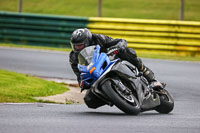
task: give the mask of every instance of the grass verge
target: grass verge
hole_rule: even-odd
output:
[[[156,19],[162,19],[179,20],[180,0],[122,0],[102,0],[102,16],[105,17],[131,18]],[[58,0],[23,0],[23,7],[22,11],[26,13],[32,13],[51,14],[55,14],[73,16],[80,16],[93,17],[97,16],[97,11],[98,5],[97,7],[98,0]],[[184,17],[185,20],[200,21],[200,4],[199,0],[185,0]],[[19,0],[0,0],[0,11],[11,11],[18,12],[18,6]]]
[[[138,56],[139,57],[146,58],[161,59],[170,60],[185,61],[200,61],[200,57],[185,56],[177,55],[168,55],[164,54],[166,55],[157,54],[153,53],[155,54],[150,54],[147,52],[140,52],[136,51]],[[72,50],[68,48],[58,48],[50,47],[34,46],[24,45],[14,44],[10,44],[0,43],[0,46],[4,47],[8,47],[23,48],[37,49],[40,50],[47,50],[60,51],[69,52]]]
[[[42,50],[49,50],[58,51],[69,52],[72,50],[69,48],[61,48],[51,47],[39,46],[25,45],[18,44],[14,44],[0,43],[0,46],[5,47],[21,48],[35,49]]]
[[[157,59],[168,60],[183,61],[189,61],[196,62],[200,62],[200,57],[196,56],[196,57],[191,56],[187,56],[175,55],[167,55],[155,54],[151,54],[138,52],[138,54],[137,52],[138,57],[145,58]]]
[[[21,102],[40,102],[42,101],[37,101],[34,97],[48,96],[51,95],[59,94],[68,91],[66,90],[70,90],[63,84],[59,84],[51,81],[47,81],[36,77],[32,77],[27,75],[0,69],[0,102],[12,102],[16,103]]]

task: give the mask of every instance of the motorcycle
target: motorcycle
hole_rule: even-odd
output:
[[[174,107],[174,101],[172,97],[166,89],[164,89],[166,84],[162,83],[163,87],[158,89],[154,88],[154,85],[150,85],[143,75],[138,70],[136,67],[127,61],[121,60],[114,55],[109,53],[100,52],[100,46],[100,45],[87,47],[80,52],[78,57],[79,61],[78,68],[81,73],[81,81],[88,86],[90,86],[89,89],[91,89],[92,93],[108,105],[112,106],[114,105],[127,114],[137,115],[141,112],[152,110],[156,110],[157,112],[166,114],[172,111]]]

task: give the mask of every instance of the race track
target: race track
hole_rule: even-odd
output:
[[[98,133],[107,132],[111,133],[134,132],[172,133],[200,133],[200,84],[199,80],[200,70],[200,63],[194,62],[171,61],[165,60],[143,59],[144,64],[153,70],[157,78],[162,81],[167,83],[167,88],[174,98],[175,102],[175,107],[172,113],[165,115],[159,114],[154,111],[145,112],[137,116],[132,116],[126,115],[116,108],[114,107],[105,106],[95,110],[87,108],[84,104],[80,105],[69,105],[43,104],[39,103],[33,104],[0,104],[0,133],[11,133],[16,132],[25,133],[36,133],[34,132],[42,133],[46,132],[50,133],[61,132],[72,132],[81,133],[85,132],[92,133]],[[69,53],[31,50],[8,48],[0,48],[0,68],[4,69],[32,75],[41,76],[74,79],[76,78],[73,73],[68,62],[68,57]]]

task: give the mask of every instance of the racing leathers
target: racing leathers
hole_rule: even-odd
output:
[[[118,52],[118,57],[123,60],[129,61],[131,63],[135,66],[136,66],[139,71],[143,72],[144,77],[148,80],[149,84],[150,83],[153,81],[155,81],[154,73],[147,67],[143,64],[141,59],[137,57],[136,53],[133,49],[129,48],[127,48],[127,44],[126,40],[122,39],[114,39],[108,36],[100,34],[92,34],[92,40],[89,45],[89,46],[96,45],[100,45],[101,49],[101,51],[105,52],[109,49],[119,48],[120,50],[119,54]],[[76,53],[73,51],[72,50],[69,56],[69,60],[72,68],[77,77],[77,80],[80,86],[81,81],[80,77],[80,73],[78,69],[78,53]]]

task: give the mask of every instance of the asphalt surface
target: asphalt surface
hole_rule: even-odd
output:
[[[57,52],[37,50],[26,49],[26,50],[19,48],[6,48],[0,47],[0,68],[2,68],[8,70],[14,71],[27,74],[40,76],[53,77],[62,78],[75,79],[75,77],[69,64],[69,53],[65,52]]]
[[[79,133],[86,132],[90,133],[115,132],[144,132],[169,133],[173,132],[180,133],[200,133],[200,84],[199,80],[200,70],[200,63],[162,60],[148,59],[143,59],[143,61],[147,66],[153,70],[157,78],[158,79],[167,83],[167,88],[174,98],[175,102],[175,108],[171,113],[166,115],[160,114],[154,111],[145,112],[137,116],[132,116],[126,115],[116,108],[107,106],[102,107],[95,110],[87,108],[85,104],[79,105],[66,105],[44,104],[39,103],[37,104],[0,104],[0,133],[9,133],[18,132],[23,133],[27,132],[32,133],[38,132],[38,133],[73,132]],[[75,79],[68,62],[68,57],[69,53],[61,52],[53,52],[4,48],[0,48],[0,68],[33,75],[55,77],[60,78]]]

